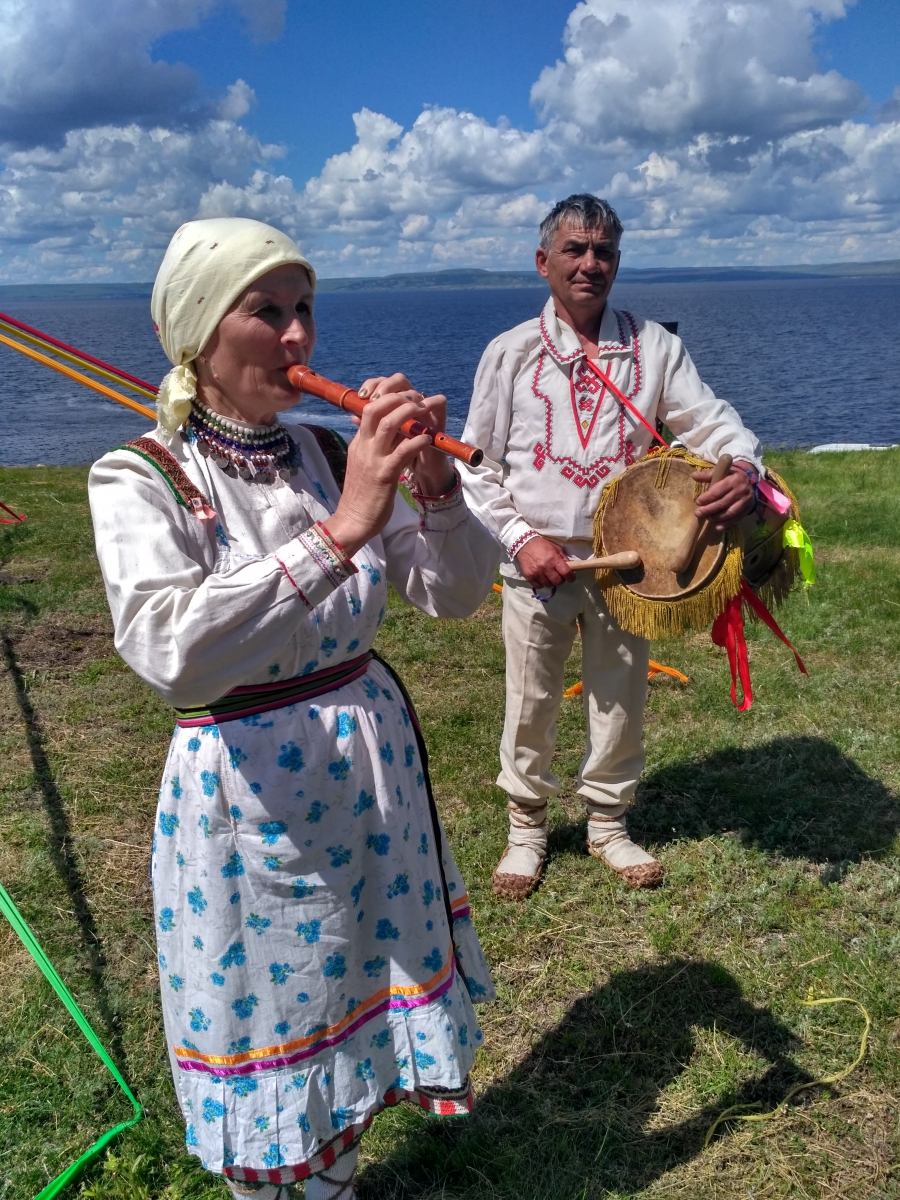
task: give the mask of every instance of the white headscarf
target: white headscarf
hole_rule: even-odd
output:
[[[287,235],[264,223],[244,218],[214,218],[184,223],[173,236],[156,277],[151,302],[151,313],[161,344],[173,367],[160,384],[157,408],[159,427],[173,434],[187,418],[197,386],[197,377],[191,365],[237,297],[258,278],[280,265],[299,264],[307,270],[314,289],[317,277],[310,263]]]

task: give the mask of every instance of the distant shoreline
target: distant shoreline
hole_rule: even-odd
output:
[[[803,280],[856,279],[881,280],[900,279],[900,259],[870,262],[760,267],[632,268],[621,268],[618,282],[637,284],[794,281]],[[318,289],[320,293],[483,289],[492,288],[546,288],[546,282],[533,271],[498,272],[472,268],[395,274],[379,277],[359,277],[318,280]],[[42,301],[105,300],[150,298],[153,283],[112,283],[0,284],[0,301]]]

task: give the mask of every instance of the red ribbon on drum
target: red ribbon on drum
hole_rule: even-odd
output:
[[[743,605],[745,601],[755,614],[793,653],[800,672],[808,677],[808,672],[799,653],[782,631],[770,611],[745,580],[742,580],[740,592],[730,600],[723,611],[715,620],[711,633],[712,643],[726,650],[731,676],[731,701],[739,711],[747,711],[752,707],[753,699],[748,656],[744,632]],[[737,698],[737,682],[739,677],[741,685],[742,699],[739,704]]]

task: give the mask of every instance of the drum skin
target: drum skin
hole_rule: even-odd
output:
[[[692,476],[695,467],[679,458],[668,459],[662,471],[660,460],[652,456],[637,463],[617,479],[615,497],[605,506],[602,516],[601,531],[603,550],[608,554],[635,549],[642,557],[642,567],[616,573],[616,577],[634,594],[651,600],[674,601],[693,595],[714,579],[722,567],[727,551],[725,534],[713,530],[702,552],[694,561],[691,571],[676,575],[667,565],[672,554],[681,543],[694,518],[697,485]]]

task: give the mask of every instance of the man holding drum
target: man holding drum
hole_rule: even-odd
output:
[[[581,627],[587,744],[577,784],[588,811],[588,850],[635,887],[657,886],[664,874],[659,863],[630,840],[623,820],[644,765],[642,730],[650,643],[623,631],[609,613],[591,571],[573,572],[566,562],[592,553],[592,524],[603,486],[652,449],[655,421],[661,418],[690,451],[711,462],[728,453],[735,460],[730,473],[697,499],[697,514],[721,529],[734,524],[754,506],[754,486],[762,469],[761,446],[733,409],[702,382],[680,339],[658,324],[612,308],[607,301],[620,262],[621,221],[608,203],[591,195],[575,195],[557,204],[542,223],[535,264],[552,292],[540,316],[496,337],[485,350],[477,373],[464,439],[485,449],[480,467],[460,467],[469,505],[498,538],[509,560],[503,565],[503,628],[506,651],[506,710],[498,785],[509,794],[509,842],[492,880],[496,894],[523,900],[539,882],[547,850],[547,802],[560,786],[551,769],[566,660]],[[590,363],[595,363],[630,403],[626,406],[612,394]],[[709,481],[710,472],[697,472],[697,480]]]

